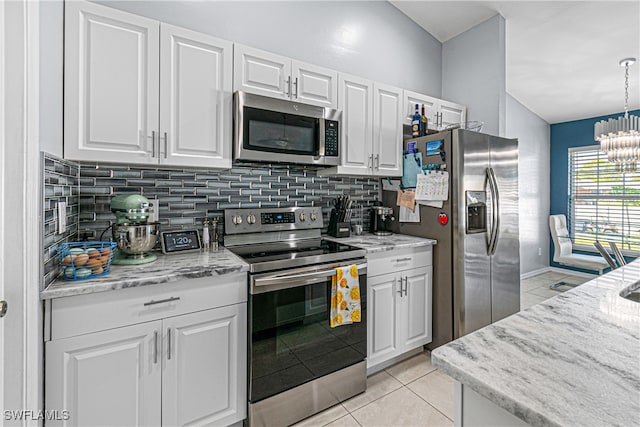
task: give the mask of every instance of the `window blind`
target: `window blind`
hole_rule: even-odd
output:
[[[640,172],[623,174],[616,172],[614,165],[607,160],[607,155],[597,145],[569,149],[569,222],[570,232],[574,239],[574,245],[583,246],[593,249],[593,244],[597,239],[607,248],[607,241],[614,241],[622,250],[630,251],[629,255],[640,256]]]

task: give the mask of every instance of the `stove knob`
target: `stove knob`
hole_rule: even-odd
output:
[[[235,225],[240,225],[242,222],[242,217],[240,215],[237,215],[233,216],[232,220]]]
[[[312,212],[310,215],[311,222],[312,221],[318,220],[317,219],[317,214],[316,212]]]
[[[256,222],[256,218],[255,215],[251,214],[247,216],[247,223],[250,224],[254,224]]]
[[[306,219],[306,215],[303,211],[303,213],[300,213],[299,218],[301,222],[304,222]]]

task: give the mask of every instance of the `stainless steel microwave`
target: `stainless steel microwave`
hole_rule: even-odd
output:
[[[341,112],[338,110],[242,92],[234,92],[234,160],[249,161],[276,162],[332,166],[340,164],[340,128]]]

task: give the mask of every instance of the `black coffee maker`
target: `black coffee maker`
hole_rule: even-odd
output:
[[[373,206],[371,212],[371,216],[370,220],[371,228],[371,232],[376,235],[383,236],[393,234],[389,230],[391,221],[395,220],[393,213],[393,209],[389,207],[381,206]]]

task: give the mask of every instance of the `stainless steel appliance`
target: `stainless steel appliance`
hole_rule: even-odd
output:
[[[433,306],[434,310],[433,341],[428,347],[432,349],[519,311],[520,305],[520,273],[518,215],[518,141],[460,129],[455,129],[419,138],[405,138],[405,149],[409,141],[416,141],[417,148],[423,153],[423,164],[446,163],[449,174],[449,197],[440,208],[420,206],[420,223],[393,223],[392,230],[406,234],[437,239],[438,243],[434,250]],[[388,206],[395,201],[396,193],[384,192],[383,199]]]
[[[234,97],[234,160],[270,162],[281,162],[327,166],[340,164],[340,128],[341,112],[337,110],[241,92],[235,92]]]
[[[271,209],[238,209],[225,211],[225,246],[250,264],[248,317],[249,333],[248,353],[249,369],[248,421],[251,426],[282,426],[289,425],[364,391],[366,387],[366,305],[367,268],[365,250],[320,238],[323,221],[321,208],[309,207]],[[330,328],[329,313],[331,302],[331,279],[337,267],[354,264],[358,267],[361,300],[362,322]]]
[[[392,234],[391,230],[390,232],[391,223],[395,218],[393,209],[389,207],[383,206],[374,206],[371,210],[371,232],[376,235],[383,236]]]

